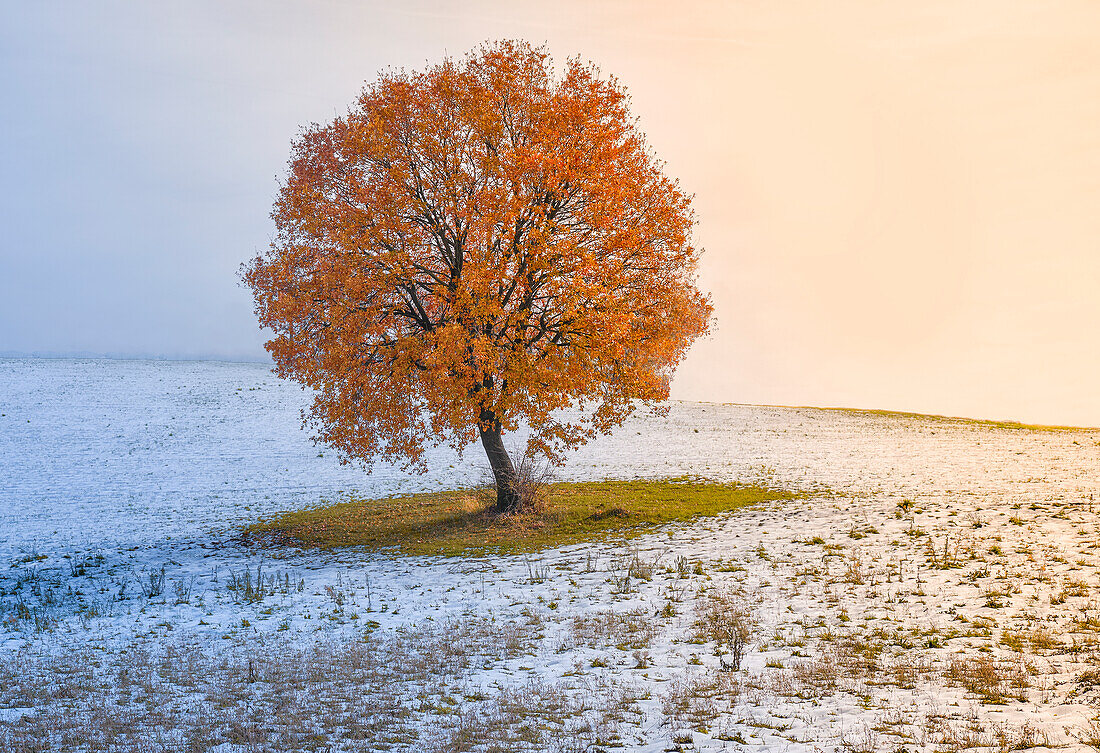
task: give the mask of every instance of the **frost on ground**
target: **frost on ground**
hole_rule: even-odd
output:
[[[951,751],[956,750],[1100,750],[1100,432],[1031,430],[951,420],[803,409],[677,404],[667,419],[644,415],[574,456],[563,478],[699,475],[815,490],[814,497],[667,529],[634,541],[570,547],[524,558],[404,559],[353,552],[251,551],[228,543],[239,526],[264,515],[358,492],[374,496],[470,483],[480,476],[480,455],[433,454],[431,475],[417,478],[387,467],[367,475],[311,445],[297,424],[305,396],[255,364],[4,360],[0,370],[0,750],[599,750]]]

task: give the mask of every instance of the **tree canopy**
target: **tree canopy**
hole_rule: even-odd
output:
[[[712,307],[694,283],[699,250],[692,244],[692,200],[667,176],[631,116],[625,88],[591,64],[572,58],[557,72],[545,49],[505,40],[419,71],[389,70],[367,85],[345,116],[306,128],[293,144],[289,170],[272,212],[277,232],[269,249],[243,268],[260,323],[275,333],[267,344],[278,374],[316,390],[308,420],[320,441],[367,465],[378,459],[422,464],[425,447],[444,442],[460,450],[480,437],[496,477],[499,506],[515,506],[515,470],[500,438],[524,423],[531,428],[528,448],[559,461],[563,451],[621,423],[639,403],[665,400],[671,375],[692,341],[707,330]]]

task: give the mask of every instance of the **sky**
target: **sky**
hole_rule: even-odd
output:
[[[698,282],[716,304],[715,332],[692,348],[673,382],[674,399],[873,408],[1100,427],[1100,3],[1092,1],[930,0],[914,3],[735,0],[728,2],[351,2],[0,2],[0,352],[261,360],[265,357],[249,294],[237,281],[237,268],[266,247],[274,229],[269,215],[294,137],[303,125],[342,115],[364,84],[387,66],[421,68],[495,38],[518,38],[545,45],[557,60],[579,54],[627,86],[641,128],[667,169],[696,198],[696,242],[705,249]]]

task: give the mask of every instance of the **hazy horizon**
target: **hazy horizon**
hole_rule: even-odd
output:
[[[641,127],[671,175],[696,196],[698,244],[705,248],[699,285],[715,297],[716,332],[695,346],[672,384],[674,400],[881,409],[1046,424],[1100,426],[1100,41],[1100,5],[1081,0],[1038,5],[1014,0],[901,5],[846,1],[766,3],[756,0],[732,3],[467,3],[460,12],[443,3],[198,3],[172,7],[140,3],[4,5],[0,35],[0,87],[9,115],[1,127],[0,353],[266,361],[248,292],[237,284],[237,267],[265,247],[273,230],[268,216],[294,135],[307,122],[332,120],[382,67],[420,68],[488,40],[511,37],[546,45],[556,60],[579,54],[628,87]]]
[[[1007,416],[981,416],[922,412],[893,407],[844,405],[750,402],[679,398],[674,395],[668,399],[671,403],[799,410],[835,411],[868,414],[896,414],[900,416],[921,416],[932,419],[959,420],[984,424],[1003,424],[1018,425],[1024,428],[1082,430],[1087,431],[1100,430],[1100,426],[1085,424],[1067,424],[1026,422]],[[185,356],[111,353],[28,353],[12,351],[0,351],[0,360],[138,361],[143,362],[209,363],[226,365],[273,366],[271,359],[263,357],[249,358],[226,358],[202,356]]]

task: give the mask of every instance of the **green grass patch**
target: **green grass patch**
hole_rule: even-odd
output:
[[[363,547],[373,550],[392,550],[402,554],[455,556],[485,553],[503,554],[527,552],[611,536],[627,538],[651,532],[660,525],[727,513],[759,502],[796,499],[806,495],[766,487],[680,478],[664,480],[607,481],[574,483],[560,482],[548,485],[544,503],[538,511],[501,515],[493,511],[494,496],[485,490],[457,490],[379,499],[354,498],[305,510],[285,513],[249,526],[241,536],[246,543],[316,548]]]
[[[1061,425],[1030,424],[1011,420],[1000,420],[928,414],[894,410],[807,406],[772,406],[789,408],[815,410],[856,415],[863,415],[915,420],[925,420],[948,424],[965,425],[1000,429],[1039,432],[1074,433],[1079,432],[1086,433],[1100,431],[1100,427]]]

